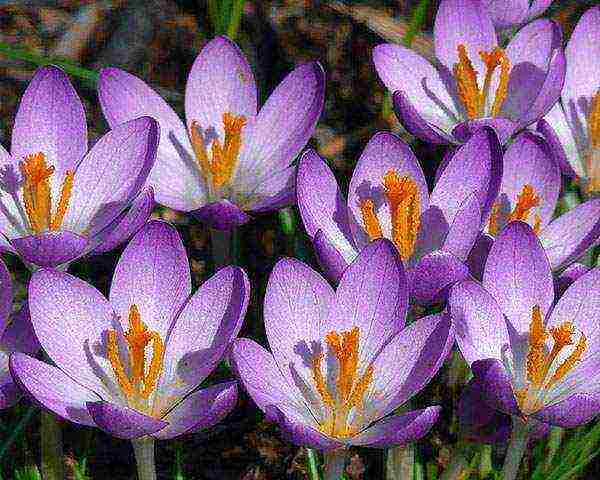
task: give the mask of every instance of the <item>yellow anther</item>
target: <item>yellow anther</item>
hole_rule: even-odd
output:
[[[474,119],[478,117],[481,110],[480,93],[477,81],[477,73],[468,55],[466,48],[464,44],[458,44],[458,55],[459,61],[454,66],[454,74],[457,84],[458,94],[467,113],[469,119]]]
[[[574,325],[570,322],[565,322],[557,327],[552,327],[550,330],[555,346],[561,348],[565,346],[573,344],[573,334],[575,333],[575,329]]]
[[[498,202],[494,202],[491,210],[488,231],[492,236],[496,236],[499,232],[500,228],[500,224],[501,204]]]
[[[324,354],[320,353],[313,358],[312,367],[312,374],[316,389],[323,403],[327,407],[328,412],[321,426],[321,430],[329,435],[340,438],[351,436],[356,432],[355,426],[349,424],[348,419],[350,412],[353,408],[358,409],[358,415],[363,406],[364,397],[372,383],[374,375],[374,369],[372,365],[368,366],[362,375],[358,375],[359,365],[359,349],[360,331],[357,326],[340,334],[335,331],[328,333],[324,339],[337,364],[337,378],[335,384],[335,391],[330,390],[321,371],[321,364]]]
[[[479,54],[486,67],[483,86],[479,88],[478,79],[478,73],[474,68],[464,44],[458,44],[458,61],[454,66],[454,77],[456,78],[458,94],[470,120],[487,116],[495,117],[499,115],[502,106],[507,96],[511,64],[503,49],[496,47],[490,52],[481,51]],[[489,112],[485,111],[490,95],[494,72],[500,67],[499,80],[494,95],[494,100]]]
[[[117,340],[117,331],[108,331],[108,357],[120,387],[130,403],[135,407],[139,407],[140,402],[147,399],[155,389],[158,379],[163,367],[164,343],[157,332],[150,331],[141,319],[137,305],[131,304],[129,314],[129,329],[123,334],[128,348],[128,364],[130,375],[127,374],[119,352]],[[146,350],[151,344],[152,350],[152,357],[149,367],[146,372]]]
[[[361,201],[360,206],[361,213],[365,230],[370,240],[378,239],[383,237],[381,226],[377,217],[375,210],[375,206],[373,200],[369,199]]]
[[[590,146],[593,148],[600,148],[600,88],[594,96],[591,103],[588,119],[588,133]]]
[[[419,193],[417,185],[409,176],[400,177],[395,171],[391,170],[384,175],[384,187],[386,196],[390,207],[392,227],[392,239],[397,248],[401,258],[406,261],[413,255],[420,226],[420,204]]]
[[[555,384],[556,382],[560,380],[580,361],[583,354],[587,348],[587,338],[582,334],[580,339],[575,349],[571,354],[558,368],[549,382],[548,387],[549,388]]]
[[[535,385],[539,385],[543,382],[546,350],[545,346],[548,335],[544,325],[540,307],[534,305],[532,313],[532,319],[530,324],[529,337],[529,348],[526,361],[527,375],[527,379]]]
[[[57,208],[53,217],[51,210],[52,202],[50,180],[55,171],[54,166],[48,166],[44,153],[37,153],[25,157],[24,161],[20,162],[19,166],[23,179],[23,203],[32,231],[37,234],[49,230],[59,230],[66,214],[71,196],[73,186],[74,176],[72,171],[66,171]]]
[[[588,129],[589,145],[587,150],[584,154],[587,171],[588,182],[586,186],[587,193],[596,194],[600,191],[600,88],[592,99],[588,119]]]
[[[210,181],[214,189],[219,189],[230,182],[236,167],[242,144],[242,131],[247,123],[246,117],[242,116],[236,116],[230,113],[226,112],[222,118],[225,135],[223,143],[216,139],[212,143],[210,160],[207,152],[205,142],[202,136],[198,122],[192,121],[190,135],[192,145],[200,170],[205,178]]]

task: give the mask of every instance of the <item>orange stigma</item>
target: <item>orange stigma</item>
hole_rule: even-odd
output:
[[[565,322],[558,326],[546,330],[539,305],[532,308],[532,318],[528,338],[528,350],[526,358],[525,369],[526,387],[514,392],[523,414],[531,414],[544,407],[544,393],[567,375],[580,360],[587,347],[587,338],[582,332],[578,341],[575,345],[575,326],[569,322]],[[552,336],[553,344],[552,349],[548,350],[546,342]]]
[[[384,193],[388,203],[390,211],[392,228],[391,237],[402,259],[406,261],[413,255],[420,226],[420,217],[421,213],[418,187],[415,181],[408,176],[401,177],[396,171],[390,170],[384,175],[383,180]],[[359,203],[365,230],[371,241],[383,237],[381,226],[374,209],[374,203],[372,199],[366,199]]]
[[[585,154],[588,180],[586,187],[587,192],[591,194],[597,194],[600,190],[600,88],[594,96],[591,103],[588,119],[588,129],[589,145],[588,150]]]
[[[458,94],[470,120],[490,116],[497,117],[508,94],[508,85],[511,68],[511,64],[503,49],[497,47],[490,52],[480,51],[480,56],[486,66],[486,70],[482,89],[478,83],[478,73],[475,69],[470,59],[465,44],[459,44],[457,48],[458,52],[458,61],[454,66],[453,72],[456,79]],[[494,73],[499,66],[500,70],[499,78],[492,104],[488,107],[491,92]]]
[[[236,116],[227,112],[223,114],[223,122],[225,137],[222,144],[218,139],[213,140],[211,148],[211,157],[209,160],[209,155],[206,149],[205,139],[203,138],[200,125],[195,121],[192,122],[190,132],[191,143],[197,160],[199,169],[207,181],[211,183],[214,190],[218,190],[230,182],[236,167],[242,144],[242,131],[248,122],[244,116]]]
[[[357,434],[357,428],[349,423],[349,414],[353,408],[362,410],[364,397],[373,380],[374,370],[372,365],[368,366],[362,375],[359,375],[359,347],[360,331],[357,326],[348,331],[340,333],[333,331],[327,334],[325,340],[331,353],[336,360],[337,376],[334,387],[329,387],[321,370],[321,363],[324,357],[322,352],[313,358],[312,370],[315,387],[327,411],[325,419],[321,425],[321,430],[328,435],[338,438],[344,438]]]
[[[34,233],[38,234],[48,230],[55,231],[60,229],[69,205],[73,186],[74,176],[73,171],[66,171],[62,186],[60,198],[54,216],[51,211],[52,203],[50,180],[55,170],[54,166],[48,166],[44,153],[39,153],[26,156],[19,166],[23,180],[23,200],[25,209],[31,229]]]
[[[120,355],[118,341],[118,332],[114,330],[108,331],[107,355],[116,377],[117,381],[129,403],[135,409],[145,409],[144,401],[148,399],[154,390],[163,367],[164,343],[157,332],[148,330],[141,318],[137,305],[131,304],[129,314],[129,328],[123,335],[128,348],[128,357],[127,361],[128,373]],[[151,344],[152,350],[152,355],[149,367],[146,370],[146,350]]]
[[[517,196],[517,203],[506,219],[506,223],[517,221],[528,222],[529,217],[535,207],[539,207],[541,198],[537,195],[533,186],[529,184],[525,184],[520,192]],[[500,202],[495,202],[491,211],[488,230],[491,235],[496,236],[501,228],[501,218],[502,214]],[[535,233],[538,234],[541,228],[541,216],[537,212],[534,217],[534,223],[532,227]]]

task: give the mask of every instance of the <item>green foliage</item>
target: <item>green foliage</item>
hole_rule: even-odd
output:
[[[225,35],[234,41],[237,36],[241,21],[245,0],[209,0],[208,5],[209,15],[214,31],[215,35]]]
[[[14,469],[14,480],[42,480],[42,478],[37,467],[38,466],[27,466],[20,469]]]

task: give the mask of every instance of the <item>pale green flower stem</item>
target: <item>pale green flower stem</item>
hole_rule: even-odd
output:
[[[513,417],[513,423],[511,436],[504,463],[502,473],[502,478],[505,480],[514,480],[517,476],[527,443],[528,437],[528,425],[521,418]]]
[[[154,439],[151,437],[144,437],[132,440],[132,443],[135,455],[138,474],[138,480],[156,480],[155,455],[154,450],[155,452]]]
[[[64,480],[64,466],[61,428],[56,417],[53,413],[43,410],[41,413],[41,472],[43,480]]]
[[[324,480],[340,480],[344,471],[347,455],[347,448],[341,448],[324,453]]]

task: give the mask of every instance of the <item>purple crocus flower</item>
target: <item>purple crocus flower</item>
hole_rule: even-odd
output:
[[[10,154],[0,146],[0,227],[2,248],[17,254],[33,267],[65,264],[98,247],[110,236],[114,245],[123,242],[130,233],[120,223],[124,212],[138,195],[154,163],[159,135],[157,122],[148,117],[140,117],[120,125],[116,125],[88,151],[87,128],[83,106],[65,73],[57,67],[49,66],[38,69],[23,96],[15,120]]]
[[[553,220],[561,187],[560,169],[546,141],[532,132],[523,132],[516,137],[504,154],[503,174],[498,197],[494,201],[489,220],[487,221],[484,234],[478,240],[469,257],[469,263],[472,273],[476,278],[480,278],[487,255],[495,237],[507,223],[518,220],[528,223],[539,237],[553,270],[559,270],[573,263],[589,248],[597,243],[600,238],[600,199],[588,200]]]
[[[502,29],[517,27],[531,21],[545,12],[554,0],[481,0],[487,10],[494,24],[497,28]]]
[[[125,249],[116,267],[108,300],[89,284],[68,274],[50,269],[41,269],[32,276],[29,289],[29,302],[34,330],[44,350],[56,367],[20,353],[11,354],[10,369],[15,380],[33,399],[62,418],[84,425],[96,426],[117,437],[133,439],[148,435],[160,439],[166,439],[212,425],[220,420],[234,407],[237,397],[236,382],[228,382],[202,389],[197,388],[223,357],[240,328],[248,304],[249,286],[245,273],[237,267],[223,268],[191,295],[190,271],[184,247],[175,229],[164,222],[151,221],[140,230]]]
[[[0,259],[0,409],[8,408],[15,404],[21,396],[21,391],[15,384],[9,372],[9,355],[14,352],[23,352],[34,355],[39,349],[39,345],[33,331],[27,306],[22,307],[19,312],[11,316],[13,296],[12,281],[9,273],[4,263]]]
[[[217,229],[229,229],[250,221],[249,212],[269,211],[290,204],[295,200],[294,179],[295,168],[291,163],[310,138],[323,107],[324,95],[324,72],[320,64],[313,62],[300,65],[281,82],[258,113],[257,110],[257,88],[252,71],[245,56],[235,44],[224,37],[218,37],[205,45],[195,61],[189,74],[185,95],[186,125],[161,97],[140,79],[116,68],[108,68],[101,71],[99,83],[99,97],[106,119],[111,126],[141,115],[149,115],[160,121],[161,133],[157,161],[147,182],[154,187],[157,202],[180,211],[191,212],[202,221]]]
[[[340,191],[333,174],[324,161],[313,150],[304,154],[299,165],[297,183],[298,204],[305,227],[313,242],[320,263],[329,277],[336,281],[341,277],[342,273],[369,241],[382,237],[391,239],[407,268],[412,298],[423,303],[439,300],[447,287],[457,280],[468,276],[468,269],[463,262],[471,249],[497,194],[501,172],[501,149],[494,131],[486,127],[475,133],[469,141],[457,150],[430,194],[420,165],[407,144],[391,133],[378,133],[370,140],[356,166],[351,180],[347,203]]]
[[[579,178],[589,194],[597,194],[600,190],[600,61],[600,5],[586,11],[579,21],[567,45],[565,52],[567,63],[565,82],[560,101],[552,109],[538,124],[538,128],[547,138],[565,174]]]
[[[234,342],[231,358],[241,382],[256,404],[273,420],[277,421],[290,442],[326,451],[350,445],[385,447],[414,441],[426,434],[438,417],[440,410],[438,406],[387,416],[425,386],[438,371],[453,344],[453,328],[446,314],[433,315],[404,326],[408,304],[408,288],[403,266],[394,246],[388,240],[382,239],[368,244],[343,275],[335,292],[326,280],[302,262],[289,258],[278,261],[268,281],[264,305],[265,327],[271,353],[250,339],[239,339]]]
[[[537,20],[522,28],[505,48],[500,47],[491,18],[480,0],[442,0],[437,14],[434,27],[435,53],[440,64],[435,66],[411,50],[400,45],[382,44],[374,49],[373,60],[379,76],[385,85],[394,95],[394,106],[399,119],[410,133],[429,142],[440,144],[462,142],[480,125],[490,125],[496,129],[503,144],[515,132],[534,123],[550,110],[558,98],[564,81],[565,65],[561,29],[555,22],[548,20]]]
[[[486,263],[482,284],[472,281],[464,281],[452,287],[448,302],[450,314],[456,328],[457,343],[465,359],[471,366],[484,409],[492,408],[526,421],[531,419],[552,425],[571,427],[583,424],[600,412],[599,350],[600,342],[598,325],[600,321],[599,294],[600,269],[594,269],[577,279],[555,304],[553,279],[549,261],[538,238],[529,225],[516,221],[506,226],[495,241]]]

